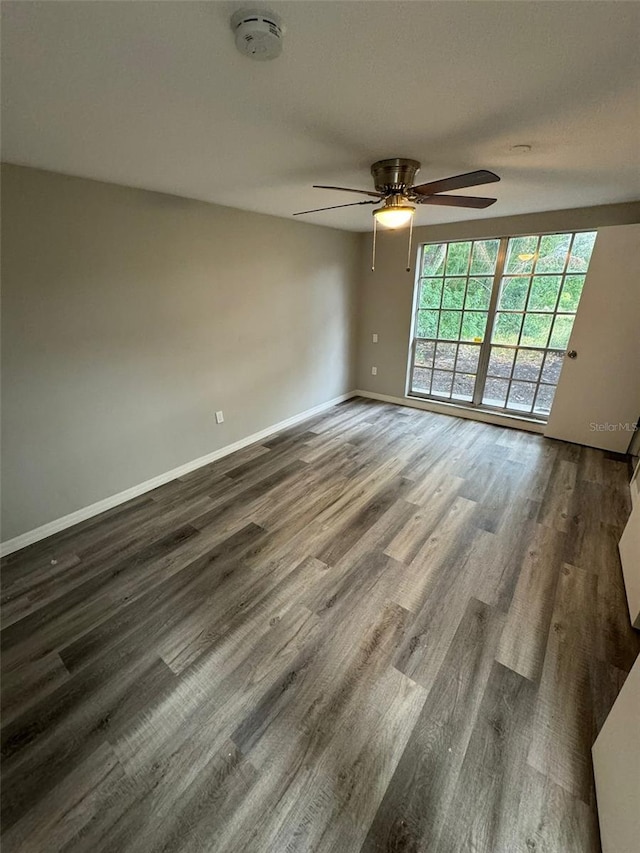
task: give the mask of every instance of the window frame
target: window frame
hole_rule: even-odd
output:
[[[406,398],[487,412],[543,424],[547,422],[550,415],[534,411],[541,387],[552,387],[555,394],[560,378],[554,383],[542,381],[542,374],[546,366],[547,354],[565,355],[568,350],[550,346],[557,317],[569,317],[573,320],[568,345],[582,295],[581,291],[575,311],[561,311],[560,302],[566,280],[571,275],[587,276],[599,230],[595,227],[572,230],[556,230],[531,233],[527,231],[498,236],[466,237],[421,242],[417,247],[405,387]],[[466,278],[465,299],[469,281],[474,276],[470,273],[474,242],[499,241],[494,275],[478,273],[476,277],[489,277],[493,278],[484,336],[481,343],[460,338],[462,327],[456,339],[425,338],[417,334],[419,305],[422,279],[431,277],[422,275],[425,247],[444,244],[447,248],[442,273],[442,283],[448,278]],[[434,347],[434,359],[430,371],[435,372],[435,349],[439,343],[477,344],[480,348],[472,400],[453,398],[453,382],[456,374],[457,356],[452,369],[452,385],[449,397],[423,393],[412,388],[415,363],[417,343],[432,343]],[[495,406],[482,402],[488,379],[495,378],[487,374],[493,346],[514,350],[505,398],[505,406]],[[537,272],[536,268],[543,238],[569,234],[570,238],[561,272]],[[520,237],[536,237],[535,260],[529,272],[515,273],[506,271],[509,242]],[[540,276],[560,276],[560,281],[553,309],[546,311],[537,309],[527,310],[536,274]],[[527,279],[527,290],[522,309],[499,309],[503,279],[518,278]],[[526,319],[530,314],[552,317],[544,347],[521,344]],[[522,315],[516,345],[492,342],[493,331],[498,315],[510,313]],[[519,351],[541,352],[542,360],[537,380],[520,380],[513,376]],[[470,242],[469,261],[466,274],[446,276],[446,265],[450,244]],[[570,269],[571,254],[576,237],[581,234],[595,234],[586,270],[574,271]],[[534,385],[534,397],[529,412],[507,407],[513,381],[524,381]],[[438,311],[443,311],[442,298]]]

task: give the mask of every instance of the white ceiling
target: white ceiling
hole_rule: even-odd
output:
[[[283,17],[286,27],[283,56],[267,64],[252,61],[237,53],[228,23],[232,11],[252,3],[201,2],[6,2],[2,2],[3,160],[113,182],[152,189],[286,217],[297,210],[358,200],[357,196],[312,189],[313,182],[371,188],[370,163],[383,157],[404,156],[421,160],[423,182],[483,167],[501,174],[502,182],[467,192],[498,196],[498,203],[484,212],[440,207],[420,208],[415,221],[423,224],[640,199],[640,96],[638,66],[640,6],[637,2],[307,2],[265,2]],[[369,230],[372,212],[365,206],[306,216],[307,221],[353,230]],[[509,149],[520,142],[534,146],[529,155],[517,155]]]

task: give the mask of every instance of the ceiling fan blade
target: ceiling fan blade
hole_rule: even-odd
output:
[[[345,192],[349,192],[367,195],[377,198],[382,198],[385,196],[383,194],[375,191],[367,191],[358,189],[338,187],[322,185],[313,185],[314,188],[318,188],[341,191]]]
[[[447,195],[419,196],[415,201],[419,204],[429,204],[460,207],[483,209],[488,207],[495,203],[498,199],[493,198]]]
[[[340,208],[363,205],[379,204],[379,200],[375,200],[368,200],[352,203],[343,204],[326,207],[298,212],[293,214],[293,216],[297,216],[311,213]]]
[[[470,187],[495,182],[500,180],[499,176],[487,170],[479,170],[467,173],[415,186],[410,189],[410,192],[430,196],[442,192]]]

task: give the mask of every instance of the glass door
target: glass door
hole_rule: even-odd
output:
[[[409,393],[468,403],[472,402],[477,379],[481,347],[486,333],[500,243],[498,239],[425,245],[422,250],[422,275],[419,280],[415,318],[415,335],[413,343],[413,367]]]
[[[548,417],[597,233],[581,232],[423,245],[417,286],[408,393],[414,395],[510,413],[541,420]]]

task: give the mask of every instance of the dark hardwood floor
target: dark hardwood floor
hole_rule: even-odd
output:
[[[630,510],[626,462],[606,453],[480,423],[357,399],[3,560],[2,850],[9,851],[143,851],[401,853],[595,853],[600,850],[589,749],[640,648],[640,638],[629,626],[616,544]]]

